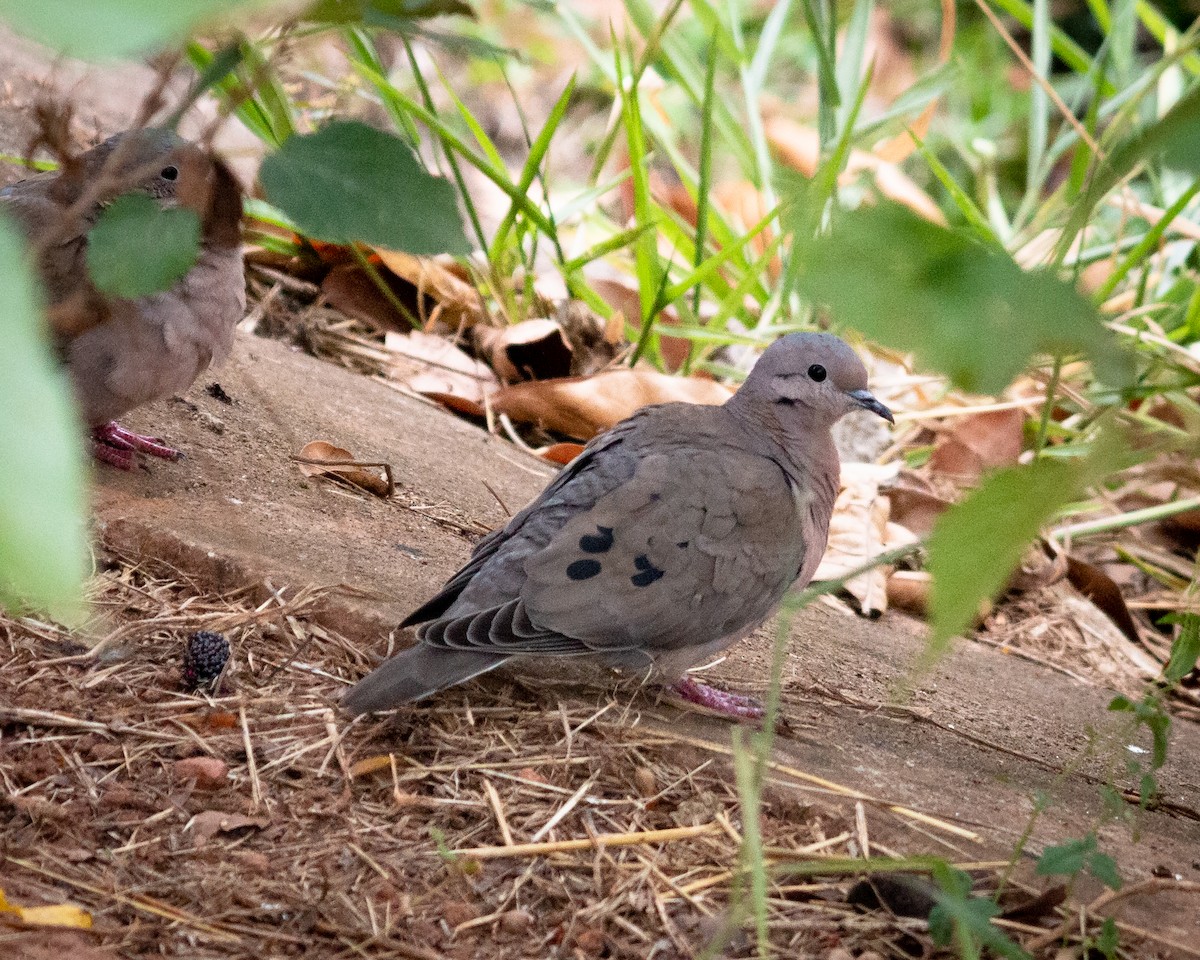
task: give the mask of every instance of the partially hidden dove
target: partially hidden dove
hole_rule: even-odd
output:
[[[762,712],[749,698],[714,690],[687,677],[684,671],[744,637],[772,613],[790,587],[808,584],[823,554],[839,480],[839,462],[830,429],[845,413],[863,408],[891,421],[893,415],[867,389],[867,371],[852,349],[832,334],[802,333],[781,337],[764,352],[739,390],[722,407],[670,403],[645,408],[593,440],[531,504],[478,544],[467,564],[401,626],[417,625],[417,645],[386,661],[343,696],[342,708],[356,715],[405,705],[521,657],[556,662],[565,675],[571,672],[570,658],[593,657],[616,672],[667,684],[681,697],[730,715],[754,717]]]
[[[62,167],[61,171],[34,176],[0,189],[0,205],[16,220],[39,255],[37,266],[48,297],[48,315],[55,345],[70,376],[79,407],[91,432],[95,458],[121,468],[132,467],[135,450],[173,460],[182,455],[156,438],[140,436],[121,427],[116,420],[137,406],[183,392],[212,362],[222,360],[231,347],[235,327],[245,310],[244,274],[240,249],[241,189],[227,167],[208,152],[165,129],[147,128],[117,134]],[[90,280],[87,267],[88,235],[106,205],[129,191],[147,193],[164,206],[193,209],[201,222],[201,251],[188,273],[166,291],[129,300],[101,293]],[[154,237],[147,236],[147,251],[153,249]]]

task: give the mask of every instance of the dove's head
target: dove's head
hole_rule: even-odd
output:
[[[794,333],[779,339],[762,354],[735,398],[735,402],[759,407],[760,417],[769,407],[773,419],[784,427],[821,425],[830,426],[844,415],[858,409],[865,409],[893,423],[891,411],[869,392],[867,371],[857,354],[843,341],[834,335],[825,333]]]
[[[84,176],[89,177],[103,176],[113,184],[112,195],[133,191],[149,194],[165,208],[183,207],[193,210],[201,219],[205,241],[230,246],[240,242],[239,225],[242,213],[241,188],[226,166],[198,146],[163,128],[146,128],[123,132],[108,139],[84,155]]]

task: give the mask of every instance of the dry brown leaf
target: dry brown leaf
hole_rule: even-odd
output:
[[[585,445],[569,442],[553,444],[538,451],[538,456],[549,462],[566,466],[583,451]]]
[[[908,132],[909,129],[918,137],[925,138],[940,101],[935,99],[927,105],[913,122],[907,125],[908,129],[885,142],[875,145],[872,152],[883,161],[893,164],[899,163],[910,155],[916,148],[916,144]],[[956,9],[955,0],[941,0],[942,19],[938,50],[938,61],[942,64],[949,62],[956,30]]]
[[[639,289],[633,277],[612,268],[601,261],[595,261],[584,268],[584,275],[589,285],[613,310],[624,318],[632,318],[632,323],[637,327],[641,313],[641,305]],[[692,345],[689,340],[659,334],[660,351],[666,368],[672,372],[678,370],[688,358]],[[658,326],[675,326],[679,324],[678,315],[669,307],[661,312],[657,319]]]
[[[415,288],[418,296],[432,301],[432,309],[418,317],[427,327],[439,321],[452,331],[486,321],[486,313],[481,297],[475,288],[437,260],[396,251],[377,249],[376,254],[389,271]]]
[[[964,483],[974,483],[988,470],[1016,463],[1024,447],[1024,423],[1028,415],[1021,409],[994,410],[951,418],[947,426],[941,429],[930,460],[930,467],[936,473]]]
[[[887,578],[887,599],[892,607],[925,617],[928,610],[928,601],[932,577],[927,571],[896,570]]]
[[[891,518],[920,537],[925,537],[931,532],[936,521],[944,511],[953,505],[953,501],[941,495],[927,479],[908,470],[902,469],[895,482],[887,486],[887,492],[891,505]]]
[[[884,465],[847,463],[842,465],[841,485],[830,524],[828,546],[814,577],[817,581],[835,579],[864,564],[885,551],[917,541],[916,536],[897,524],[889,523],[890,502],[879,488],[897,478],[898,464]],[[858,601],[862,612],[869,616],[887,609],[888,568],[878,567],[846,583],[845,587]]]
[[[229,833],[248,828],[264,829],[271,821],[266,817],[256,817],[240,814],[214,810],[207,810],[194,815],[184,829],[192,831],[194,847],[202,847],[218,833]]]
[[[747,232],[759,223],[770,211],[763,194],[749,181],[727,181],[716,186],[713,195],[714,204],[724,212],[737,232]],[[750,240],[749,247],[755,257],[761,257],[774,239],[774,232],[769,227]],[[769,275],[774,279],[778,278],[782,269],[781,258],[777,255],[772,258],[768,268]]]
[[[1067,556],[1067,577],[1074,588],[1102,611],[1127,638],[1134,643],[1141,645],[1142,641],[1137,625],[1128,608],[1120,587],[1099,567],[1072,556]]]
[[[503,328],[477,324],[472,330],[476,353],[488,359],[498,378],[505,383],[562,378],[571,375],[573,351],[564,331],[555,320],[537,318],[523,321]]]
[[[359,461],[348,451],[323,440],[315,440],[305,445],[298,454],[292,457],[303,474],[310,477],[327,476],[338,479],[383,498],[391,496],[394,492],[394,483],[389,465],[384,463]]]
[[[499,381],[488,365],[471,357],[443,336],[417,331],[405,335],[390,333],[385,336],[385,346],[390,352],[420,365],[419,371],[405,373],[398,370],[399,378],[409,389],[442,403],[457,412],[480,416],[484,415],[484,400],[488,393],[499,385]]]
[[[343,263],[330,269],[321,284],[321,291],[328,304],[346,315],[383,331],[408,331],[413,325],[392,303],[375,282],[358,263]],[[385,269],[378,269],[379,275],[400,303],[415,317],[418,313],[417,299],[411,284],[390,275]]]
[[[845,170],[839,177],[839,184],[844,185],[855,182],[863,173],[872,173],[877,188],[882,195],[907,207],[919,216],[940,226],[946,226],[946,220],[937,204],[913,181],[897,167],[866,151],[852,149]],[[810,178],[814,176],[819,165],[820,151],[819,136],[816,130],[782,116],[772,116],[765,121],[765,133],[769,143],[783,162]]]
[[[492,408],[516,421],[537,424],[547,429],[586,440],[611,427],[645,405],[676,401],[716,405],[724,403],[732,394],[732,390],[714,381],[691,377],[672,377],[654,371],[621,369],[603,372],[591,377],[576,377],[521,383],[500,389],[489,398]]]

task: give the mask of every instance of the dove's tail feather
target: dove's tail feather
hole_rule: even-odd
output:
[[[508,656],[438,648],[419,644],[386,661],[351,689],[341,700],[341,708],[354,715],[391,709],[420,700],[437,692],[494,669],[507,660]]]

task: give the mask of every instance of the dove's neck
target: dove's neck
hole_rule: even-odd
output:
[[[746,392],[745,387],[723,406],[726,411],[773,449],[774,456],[795,479],[806,481],[824,498],[827,493],[836,496],[840,470],[840,464],[828,417],[803,404],[783,401],[775,402],[763,397],[743,396]]]

